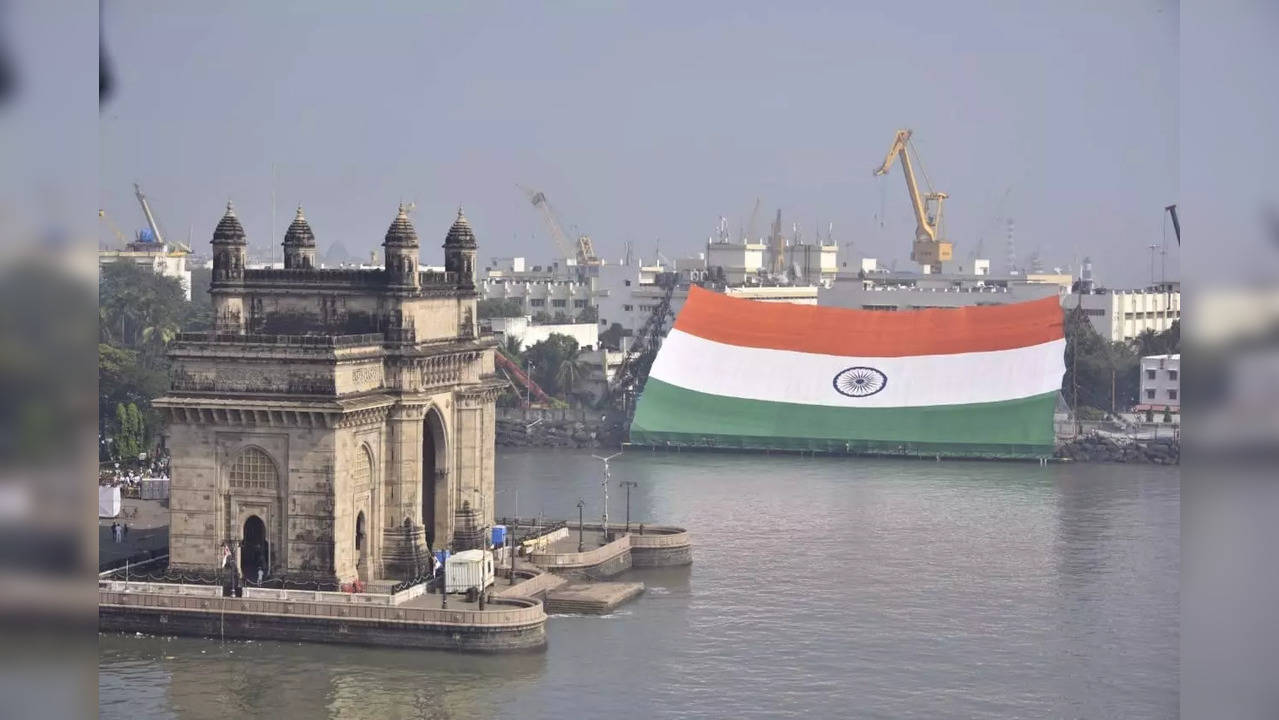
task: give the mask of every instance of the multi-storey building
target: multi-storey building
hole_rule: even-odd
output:
[[[1140,386],[1138,410],[1169,411],[1179,414],[1180,404],[1180,354],[1166,354],[1142,357],[1140,361]]]
[[[1180,319],[1181,300],[1179,283],[1169,282],[1137,290],[1122,290],[1094,289],[1087,292],[1071,293],[1063,297],[1062,304],[1068,310],[1078,308],[1085,314],[1096,331],[1104,337],[1112,341],[1132,341],[1146,331],[1163,332]]]

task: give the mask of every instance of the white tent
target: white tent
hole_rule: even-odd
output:
[[[99,486],[98,491],[98,517],[116,517],[120,514],[122,505],[120,487],[113,487]]]

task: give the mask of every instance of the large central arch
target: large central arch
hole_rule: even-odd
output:
[[[433,407],[426,413],[423,421],[422,436],[421,488],[422,520],[428,545],[433,548],[437,547],[436,529],[440,514],[449,512],[447,507],[438,507],[437,499],[444,495],[438,485],[447,476],[447,438],[443,419],[437,408]]]

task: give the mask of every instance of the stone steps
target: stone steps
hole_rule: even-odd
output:
[[[549,614],[608,614],[621,605],[635,598],[644,591],[643,583],[604,582],[602,583],[575,583],[548,593],[544,601],[545,611]]]

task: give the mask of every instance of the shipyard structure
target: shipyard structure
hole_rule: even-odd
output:
[[[153,403],[166,415],[172,474],[169,568],[176,572],[209,573],[237,565],[244,576],[333,583],[399,581],[420,572],[430,547],[479,548],[484,527],[491,523],[494,489],[494,402],[501,385],[494,377],[494,341],[480,336],[476,316],[476,237],[461,210],[444,238],[444,271],[419,268],[419,240],[403,205],[384,236],[384,267],[377,269],[319,269],[315,257],[315,236],[300,208],[284,239],[284,268],[248,269],[246,232],[229,204],[212,237],[214,332],[181,334],[172,345],[171,391]]]

